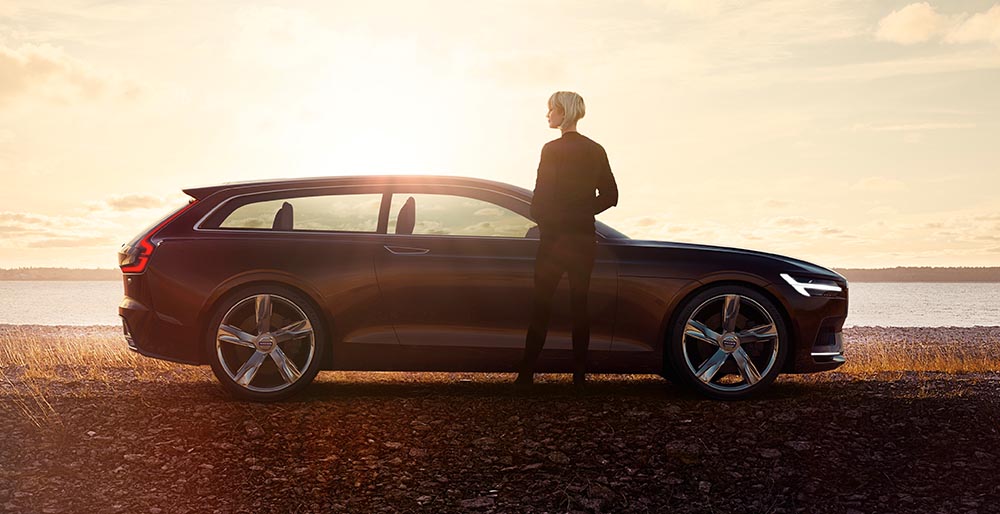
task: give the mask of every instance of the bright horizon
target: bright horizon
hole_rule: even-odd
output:
[[[560,135],[545,124],[546,100],[553,90],[577,90],[588,104],[578,129],[605,146],[621,192],[620,205],[597,217],[633,237],[738,247],[785,254],[835,268],[889,268],[899,266],[1000,266],[1000,3],[991,1],[869,2],[860,0],[735,2],[700,0],[609,2],[354,2],[102,2],[14,1],[0,6],[0,267],[114,268],[118,246],[186,200],[182,188],[234,181],[343,174],[426,173],[483,177],[532,189],[541,145]]]

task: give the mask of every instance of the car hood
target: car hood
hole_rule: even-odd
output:
[[[766,258],[797,268],[801,271],[846,282],[846,277],[830,269],[802,260],[778,254],[740,248],[688,243],[629,239],[625,241],[615,241],[632,246],[659,248],[667,248],[680,250],[699,251],[726,252]]]

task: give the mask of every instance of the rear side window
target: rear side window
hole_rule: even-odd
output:
[[[306,196],[277,199],[248,203],[235,209],[219,224],[219,228],[230,229],[284,230],[307,231],[376,232],[382,197],[379,193]]]

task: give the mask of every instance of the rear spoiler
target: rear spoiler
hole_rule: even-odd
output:
[[[231,188],[233,186],[227,185],[219,185],[215,186],[210,186],[182,189],[183,192],[196,200],[201,200],[219,191]]]

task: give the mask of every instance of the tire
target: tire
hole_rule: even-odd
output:
[[[319,371],[327,341],[326,333],[320,314],[308,298],[293,289],[278,285],[259,285],[237,289],[226,295],[218,304],[210,320],[205,338],[206,354],[216,377],[224,388],[236,398],[262,402],[282,400],[295,394],[311,383]]]
[[[721,285],[706,289],[689,300],[681,307],[668,339],[669,364],[673,375],[683,384],[710,398],[725,400],[744,399],[760,393],[767,389],[780,373],[789,348],[786,321],[772,301],[754,289],[738,285]],[[726,307],[736,316],[726,317]]]

